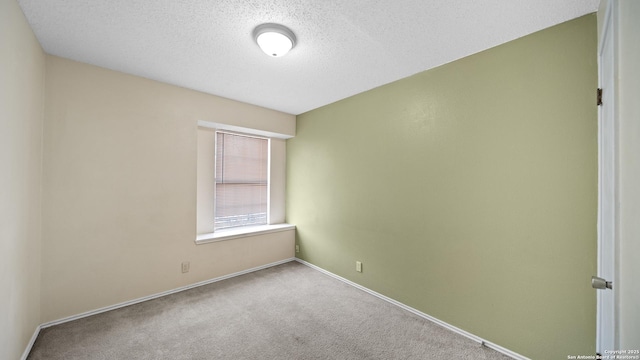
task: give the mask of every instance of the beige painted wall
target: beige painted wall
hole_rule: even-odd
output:
[[[44,174],[42,292],[42,322],[49,321],[288,258],[293,257],[294,231],[289,231],[195,246],[196,228],[196,185],[197,121],[206,121],[287,134],[296,131],[294,116],[47,55],[47,70],[44,145]],[[180,263],[189,260],[192,268],[188,274],[181,274]]]
[[[15,0],[0,0],[0,214],[0,359],[19,359],[40,321],[40,302],[41,174],[43,113],[44,107],[45,55],[25,19],[20,8]]]
[[[597,110],[593,92],[597,86],[596,17],[591,14],[297,116],[297,136],[287,142],[287,221],[296,224],[300,258],[532,359],[565,359],[569,356],[595,353],[596,295],[589,282],[596,270],[597,170]],[[363,273],[355,272],[355,261],[363,261]]]

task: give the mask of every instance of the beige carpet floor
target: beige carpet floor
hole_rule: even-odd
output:
[[[324,274],[295,262],[285,264],[108,312],[43,329],[40,333],[28,358],[32,360],[117,359],[377,359],[510,359],[508,357]]]

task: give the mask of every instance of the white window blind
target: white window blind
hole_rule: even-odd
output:
[[[216,132],[215,207],[215,230],[242,226],[267,224],[268,160],[268,139],[221,132]]]

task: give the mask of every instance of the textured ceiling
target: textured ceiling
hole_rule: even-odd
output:
[[[294,114],[298,114],[440,65],[597,10],[598,0],[321,0],[18,0],[38,39],[47,53]],[[265,22],[279,23],[290,27],[298,38],[298,45],[283,58],[269,58],[255,44],[251,36],[254,27]]]

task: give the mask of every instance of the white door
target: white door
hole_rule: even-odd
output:
[[[606,12],[602,36],[600,42],[598,58],[599,70],[599,85],[602,90],[602,103],[599,107],[599,205],[598,214],[598,272],[597,276],[611,282],[613,289],[597,289],[597,296],[597,331],[596,346],[598,353],[604,354],[606,350],[612,350],[616,349],[615,328],[615,291],[616,287],[615,270],[615,243],[617,228],[617,129],[615,110],[614,68],[615,64],[615,27],[614,20],[616,16],[611,1]]]

